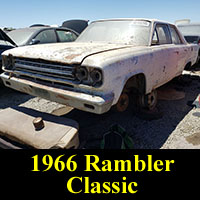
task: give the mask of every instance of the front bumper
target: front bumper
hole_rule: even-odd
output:
[[[2,73],[0,76],[3,81],[4,85],[19,91],[27,93],[34,96],[38,96],[43,98],[49,100],[62,104],[76,108],[81,110],[99,114],[105,113],[106,112],[111,108],[114,97],[114,93],[107,94],[103,96],[98,96],[87,94],[80,92],[71,91],[67,90],[44,85],[27,80],[19,78],[13,77],[8,77],[10,76],[6,73]]]

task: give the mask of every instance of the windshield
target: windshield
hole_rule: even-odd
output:
[[[114,43],[118,43],[129,44],[139,46],[147,46],[149,43],[150,27],[150,22],[146,21],[135,21],[131,20],[129,21],[99,21],[91,23],[83,32],[77,39],[76,42],[99,42]]]
[[[18,30],[14,30],[7,33],[8,36],[19,46],[26,45],[26,43],[30,38],[35,31],[34,29],[16,29]]]
[[[179,25],[178,27],[180,31],[181,31],[183,35],[200,35],[200,24],[198,25],[181,25],[183,26]]]

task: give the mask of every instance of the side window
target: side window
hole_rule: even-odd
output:
[[[181,40],[177,32],[174,27],[170,26],[170,30],[172,39],[172,43],[175,44],[182,44]]]
[[[41,32],[40,32],[34,39],[41,41],[38,43],[42,44],[47,43],[52,43],[57,42],[57,40],[56,35],[54,30],[45,30]]]
[[[167,25],[162,24],[158,24],[157,23],[156,28],[154,32],[152,43],[152,44],[156,45],[155,44],[163,45],[161,44],[171,44],[171,42],[170,33]]]
[[[75,40],[76,40],[77,36],[72,32],[68,31],[58,30],[56,31],[60,42],[71,42]]]

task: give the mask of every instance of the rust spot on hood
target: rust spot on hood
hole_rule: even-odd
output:
[[[71,60],[75,58],[76,57],[80,56],[82,54],[72,54],[67,56],[64,58]]]

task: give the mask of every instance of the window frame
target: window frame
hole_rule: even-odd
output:
[[[58,41],[58,37],[56,33],[55,29],[54,29],[48,28],[50,29],[43,29],[36,33],[38,34],[34,35],[34,37],[30,40],[35,39],[36,39],[36,37],[40,34],[45,31],[53,31],[55,35],[56,41],[56,42],[50,42],[52,43],[57,43]],[[46,44],[51,43],[49,42],[47,43],[38,43],[41,44]]]
[[[74,41],[78,38],[78,34],[71,30],[65,29],[67,30],[60,29],[56,29],[53,31],[55,31],[57,38],[57,42],[63,42],[65,41],[61,41],[59,36],[57,32],[58,31],[62,31],[69,32],[75,35],[76,37],[76,39]],[[69,42],[74,42],[72,41],[68,41]],[[67,42],[67,41],[66,41],[66,42]]]
[[[152,34],[151,45],[151,46],[155,46],[166,45],[173,44],[172,41],[171,32],[169,26],[170,25],[166,23],[156,22],[155,21]],[[162,44],[160,44],[160,41],[158,33],[156,28],[158,27],[156,26],[166,26],[168,31],[170,43]],[[152,42],[153,42],[154,31],[156,34],[158,39],[158,43],[157,44],[153,44]]]
[[[171,24],[167,25],[169,26],[169,28],[171,36],[172,44],[177,45],[179,45],[184,44],[183,40],[176,26],[175,26]],[[181,42],[177,44],[173,43],[171,29],[170,31],[170,27],[174,29],[180,41]]]

